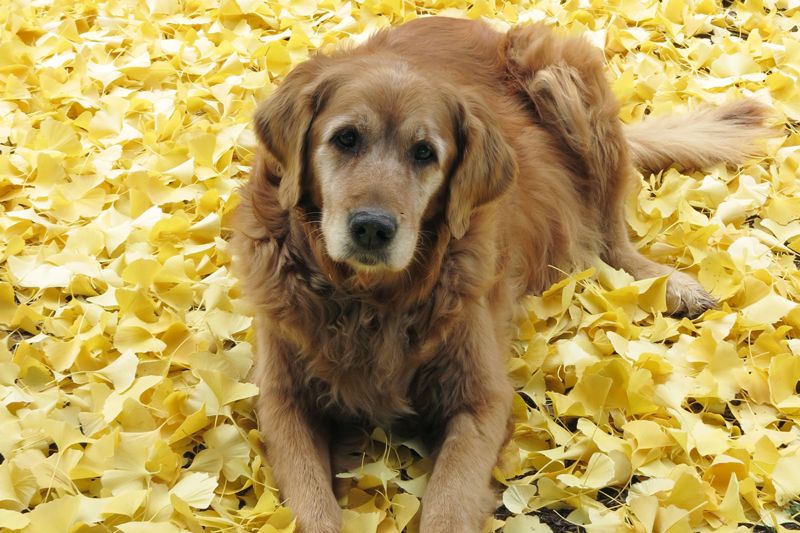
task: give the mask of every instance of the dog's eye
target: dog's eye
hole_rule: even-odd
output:
[[[428,144],[424,143],[419,143],[414,150],[414,159],[419,162],[424,162],[432,160],[434,157],[434,153],[432,148]]]
[[[347,129],[337,133],[333,138],[333,142],[340,148],[346,150],[352,150],[356,145],[358,141],[358,135],[356,131],[351,129]]]

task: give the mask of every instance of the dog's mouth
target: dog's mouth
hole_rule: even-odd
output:
[[[356,269],[374,270],[388,267],[388,259],[387,254],[384,250],[378,251],[364,251],[354,247],[350,249],[345,261]]]

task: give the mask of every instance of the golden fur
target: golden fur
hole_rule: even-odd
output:
[[[598,257],[638,278],[668,274],[669,311],[696,316],[715,302],[693,278],[642,257],[628,242],[621,205],[636,165],[646,169],[676,163],[691,166],[739,159],[762,130],[763,108],[746,100],[684,118],[653,121],[625,129],[618,120],[618,106],[604,77],[602,53],[580,38],[558,38],[542,26],[519,27],[501,35],[480,22],[428,17],[379,33],[362,46],[315,57],[297,67],[257,113],[255,123],[260,145],[249,183],[243,188],[233,243],[244,292],[257,307],[255,380],[261,390],[258,411],[268,456],[280,488],[304,533],[340,531],[340,511],[332,489],[331,433],[345,423],[413,424],[436,445],[435,466],[423,501],[421,532],[478,532],[495,502],[490,487],[491,472],[507,433],[512,391],[503,362],[510,345],[512,301],[529,292],[543,291],[564,272]],[[346,224],[348,213],[363,206],[378,208],[397,220],[397,236],[379,256],[354,256]],[[435,152],[433,160],[408,156],[421,143]],[[358,132],[357,145],[343,148],[351,139],[341,132]]]

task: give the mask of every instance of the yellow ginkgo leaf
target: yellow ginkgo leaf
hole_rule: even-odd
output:
[[[595,453],[589,459],[584,472],[579,477],[571,474],[561,474],[556,478],[569,487],[585,489],[598,489],[606,486],[615,478],[615,467],[614,462],[607,454]]]
[[[403,531],[405,528],[420,509],[420,500],[416,497],[409,494],[399,493],[392,498],[392,512],[394,516],[398,531]]]
[[[10,531],[15,531],[20,530],[27,526],[30,522],[30,518],[21,512],[2,509],[0,509],[0,528]]]
[[[771,482],[774,486],[775,500],[778,505],[782,506],[796,499],[800,496],[800,478],[797,474],[800,470],[800,456],[795,446],[792,453],[779,458],[775,465],[771,478]]]
[[[113,338],[114,346],[121,352],[131,352],[135,353],[152,352],[161,352],[166,346],[164,342],[154,337],[149,331],[142,327],[136,326],[123,326],[118,329]]]
[[[132,521],[115,526],[123,533],[182,533],[183,530],[179,527],[171,523],[167,522],[137,521]]]
[[[544,524],[536,516],[522,515],[514,516],[507,519],[503,531],[505,533],[552,533],[553,531],[548,525]]]
[[[750,305],[742,310],[743,317],[753,324],[773,324],[785,316],[792,310],[798,307],[798,303],[774,293],[770,293],[769,295]]]
[[[377,511],[375,512],[363,513],[346,510],[343,513],[343,520],[342,533],[376,533],[378,526],[386,514]]]
[[[511,512],[515,514],[519,514],[527,512],[530,508],[530,501],[537,495],[537,490],[535,486],[528,484],[511,484],[503,493],[503,504]]]
[[[206,473],[194,472],[184,476],[170,489],[170,494],[174,497],[178,498],[191,507],[198,509],[203,509],[209,506],[214,497],[217,484],[216,478]]]

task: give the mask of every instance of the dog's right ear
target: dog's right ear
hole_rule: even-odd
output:
[[[323,71],[328,59],[320,55],[303,63],[294,68],[271,96],[258,107],[254,119],[255,131],[259,140],[270,153],[276,164],[269,171],[279,179],[278,197],[281,207],[288,210],[298,204],[302,191],[302,181],[305,169],[307,136],[315,115],[320,107],[323,88]]]

